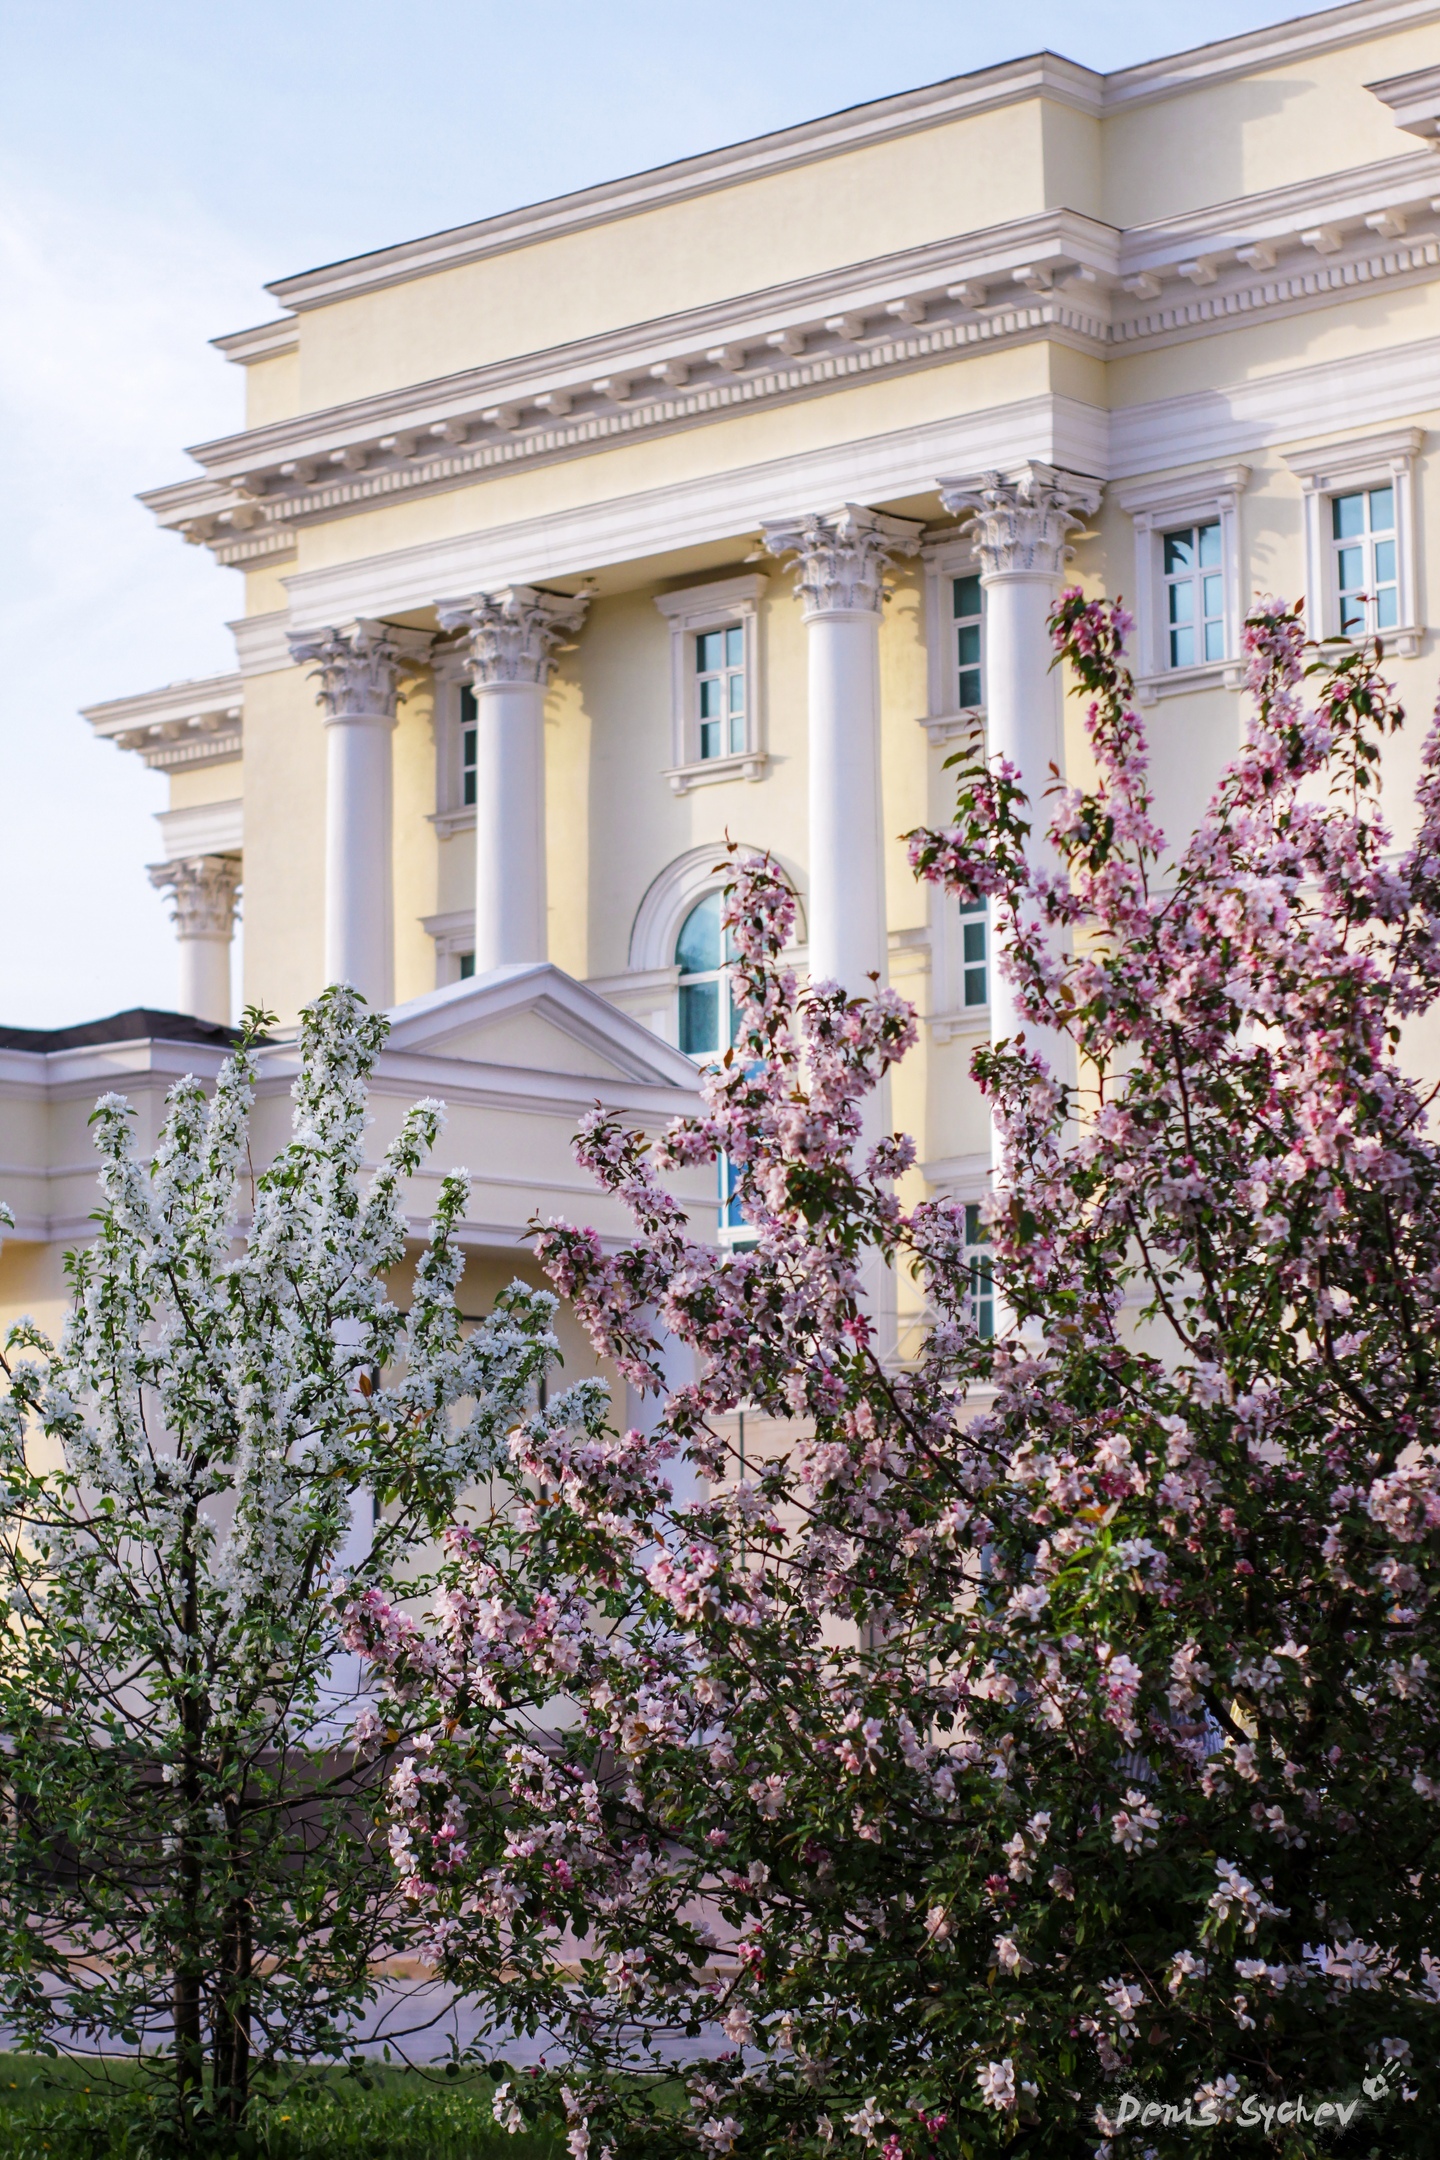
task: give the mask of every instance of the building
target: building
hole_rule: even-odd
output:
[[[231,1017],[229,946],[237,890],[245,905],[244,994],[290,1020],[325,981],[344,976],[398,1013],[381,1111],[425,1090],[459,1105],[449,1153],[476,1168],[476,1266],[505,1266],[529,1212],[590,1209],[567,1158],[569,1127],[596,1093],[655,1123],[690,1099],[690,1074],[727,1033],[717,867],[726,835],[779,856],[802,896],[802,963],[857,990],[879,971],[917,1004],[925,1025],[892,1097],[930,1187],[978,1199],[989,1168],[989,1133],[967,1060],[1003,1014],[987,962],[986,929],[910,878],[900,834],[948,810],[947,756],[978,733],[1034,778],[1082,753],[1040,627],[1063,571],[1133,601],[1163,819],[1185,828],[1237,741],[1239,628],[1254,591],[1304,592],[1317,635],[1380,627],[1411,706],[1428,707],[1440,593],[1440,4],[1360,0],[1108,76],[1047,53],[1018,60],[275,283],[276,318],[216,341],[246,376],[245,426],[191,451],[194,473],[145,497],[159,521],[240,573],[235,672],[89,708],[91,726],[171,776],[154,881],[173,906],[189,1008],[207,1022]],[[84,1227],[83,1107],[102,1084],[156,1100],[167,1076],[219,1052],[138,1032],[124,1042],[0,1048],[7,1193],[22,1214],[4,1305],[58,1298],[55,1253]],[[1384,785],[1403,829],[1419,736],[1389,751]]]

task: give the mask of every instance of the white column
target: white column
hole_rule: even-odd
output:
[[[231,951],[238,889],[241,881],[241,859],[232,855],[206,855],[151,865],[148,873],[153,886],[173,896],[172,916],[179,946],[179,1011],[193,1017],[229,1026],[231,1018]]]
[[[313,662],[327,733],[325,864],[325,981],[350,983],[374,1007],[387,1007],[393,1000],[392,747],[400,676],[421,665],[431,642],[428,636],[369,619],[290,639],[291,654],[297,663]]]
[[[436,604],[441,628],[463,632],[465,663],[477,706],[476,803],[475,976],[503,966],[545,960],[548,955],[545,802],[544,706],[557,648],[580,628],[589,596],[570,597],[519,586]]]
[[[808,637],[809,892],[807,904],[811,982],[836,981],[852,996],[867,994],[888,975],[882,795],[879,633],[884,571],[890,555],[916,551],[921,527],[853,504],[835,512],[767,522],[764,543],[775,556],[792,554]]]
[[[1031,462],[1012,478],[990,472],[980,480],[938,482],[946,511],[961,513],[979,556],[985,601],[984,690],[988,755],[1003,757],[1018,769],[1029,804],[1028,859],[1032,868],[1057,873],[1061,864],[1046,835],[1051,813],[1046,797],[1054,769],[1064,776],[1063,686],[1047,627],[1071,552],[1069,536],[1098,505],[1101,490],[1095,482]],[[1057,1078],[1074,1082],[1074,1050],[1066,1037],[1025,1026],[1012,989],[992,962],[990,974],[992,1041],[1010,1040],[1025,1031],[1028,1045],[1046,1059]]]

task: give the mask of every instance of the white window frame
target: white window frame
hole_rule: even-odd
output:
[[[758,604],[770,584],[767,574],[758,573],[713,582],[655,596],[655,606],[669,623],[671,639],[672,713],[672,761],[664,773],[673,791],[681,796],[695,787],[737,780],[758,781],[764,776],[769,757],[764,745]],[[695,644],[700,633],[739,626],[744,633],[745,707],[745,743],[742,750],[707,759],[700,758]]]
[[[1145,705],[1163,697],[1219,687],[1238,689],[1244,682],[1242,635],[1248,600],[1240,528],[1240,498],[1251,476],[1248,465],[1234,464],[1164,480],[1111,489],[1113,500],[1133,521],[1135,536],[1134,616],[1136,625],[1134,663],[1137,698]],[[1165,533],[1218,521],[1221,529],[1220,567],[1224,582],[1225,657],[1177,668],[1170,666],[1163,547]]]
[[[424,932],[434,941],[436,966],[436,988],[444,987],[462,979],[461,966],[462,955],[475,953],[475,926],[473,908],[421,918]]]
[[[1330,506],[1335,497],[1390,484],[1394,488],[1399,623],[1380,632],[1387,653],[1409,658],[1418,653],[1424,630],[1418,575],[1414,465],[1424,441],[1424,430],[1413,425],[1286,453],[1285,462],[1301,483],[1304,501],[1306,624],[1308,634],[1315,640],[1340,636],[1338,570]]]
[[[436,807],[430,819],[441,839],[458,832],[475,828],[476,806],[463,803],[461,693],[467,680],[463,661],[458,656],[440,658],[435,664],[433,729],[436,761]]]
[[[951,584],[956,577],[979,574],[982,566],[972,541],[955,533],[926,544],[921,551],[924,572],[927,662],[927,712],[922,721],[932,745],[944,745],[960,739],[974,739],[978,748],[983,743],[985,707],[960,707]],[[988,655],[982,593],[981,646],[981,684],[983,693]]]

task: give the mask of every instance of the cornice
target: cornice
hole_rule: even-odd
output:
[[[1440,130],[1440,64],[1367,84],[1366,88],[1390,109],[1398,126],[1433,142]]]
[[[83,708],[81,714],[100,738],[114,742],[118,749],[137,752],[149,768],[164,770],[218,763],[241,756],[243,744],[243,679],[238,673],[169,685],[159,689]]]
[[[1099,114],[1103,77],[1058,55],[1044,52],[844,110],[783,130],[472,223],[277,280],[265,288],[286,308],[303,311],[606,223],[1041,96]]]
[[[299,325],[292,315],[257,326],[214,338],[209,343],[235,364],[248,365],[299,350]]]
[[[1223,325],[1302,313],[1370,289],[1392,289],[1433,278],[1440,262],[1440,173],[1424,150],[1125,232],[1061,209],[572,344],[196,445],[207,474],[141,496],[159,519],[236,567],[291,555],[297,528],[395,500],[471,485],[491,474],[586,456],[613,446],[953,361],[973,351],[1047,339],[1102,357],[1183,342]]]
[[[1314,12],[1112,73],[1103,79],[1102,104],[1106,115],[1339,49],[1368,40],[1440,20],[1440,7],[1435,0],[1351,0],[1351,4]]]

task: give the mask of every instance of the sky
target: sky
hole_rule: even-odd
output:
[[[242,611],[241,578],[154,525],[134,494],[195,471],[183,449],[241,426],[243,373],[209,348],[208,339],[273,317],[266,281],[1047,47],[1103,71],[1153,58],[1203,34],[1214,40],[1295,14],[1294,1],[1212,0],[1200,15],[1159,0],[1014,0],[1004,9],[976,0],[811,0],[804,7],[754,0],[385,0],[0,0],[0,990],[0,1025],[52,1027],[141,1004],[175,1007],[174,932],[142,866],[158,857],[164,777],[89,735],[80,706],[235,666],[226,622]]]

